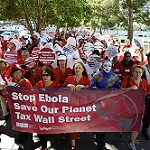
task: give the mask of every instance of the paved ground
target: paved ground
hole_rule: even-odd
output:
[[[1,136],[0,134],[1,139],[0,146],[0,150],[17,150],[19,145],[15,144],[15,138],[17,137],[18,133],[18,132],[13,130],[12,128],[11,119],[9,119],[6,124],[4,121],[0,121],[0,126],[1,124],[0,130]],[[106,133],[106,145],[107,149],[112,150],[129,150],[127,146],[130,140],[130,133],[121,133],[123,134],[117,133]],[[94,140],[94,133],[80,133],[80,139],[76,140],[76,150],[96,150],[96,143]],[[58,134],[60,135],[55,135],[55,137],[56,141],[51,145],[49,141],[48,144],[50,148],[48,149],[50,150],[70,150],[70,142],[68,134],[67,136],[66,134],[66,138],[64,139],[62,134]],[[136,144],[137,150],[150,150],[150,141],[145,140],[142,136],[143,135],[139,134]],[[35,143],[30,143],[28,140],[25,142],[27,146],[25,150],[40,150],[40,143],[36,134],[33,134],[33,142]]]

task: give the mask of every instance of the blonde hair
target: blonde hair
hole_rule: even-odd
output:
[[[133,65],[132,70],[133,73],[137,67],[138,68],[142,70],[142,74],[144,71],[144,70],[142,66],[138,65]]]

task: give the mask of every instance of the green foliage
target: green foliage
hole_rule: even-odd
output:
[[[4,20],[15,20],[25,25],[30,31],[32,30],[31,26],[31,22],[36,23],[36,30],[40,32],[42,28],[46,27],[48,25],[54,25],[58,27],[75,27],[83,25],[89,25],[95,28],[102,28],[107,29],[111,28],[115,26],[122,27],[128,27],[128,11],[131,7],[133,10],[133,18],[134,22],[136,22],[144,24],[149,25],[150,19],[148,11],[144,11],[141,9],[149,0],[107,0],[62,0],[14,0],[16,1],[10,0],[0,0],[0,18]]]
[[[55,26],[62,27],[69,27],[80,26],[82,22],[87,21],[87,18],[90,18],[88,14],[90,14],[90,8],[86,1],[87,0],[14,0],[16,1],[8,0],[4,0],[6,1],[2,2],[2,6],[4,9],[2,10],[2,14],[3,18],[5,15],[5,19],[17,20],[23,24],[22,19],[25,20],[27,28],[31,29],[30,25],[31,21],[36,23],[36,30],[40,32],[41,29],[46,26],[50,24],[57,25]]]
[[[129,12],[130,9],[133,9],[133,21],[148,25],[150,16],[148,11],[143,12],[143,11],[141,8],[146,5],[149,0],[139,0],[141,1],[133,0],[94,0],[92,1],[88,0],[89,3],[93,9],[91,21],[91,25],[94,28],[98,27],[97,28],[101,27],[105,29],[108,29],[114,27],[124,27],[126,28],[128,26]]]

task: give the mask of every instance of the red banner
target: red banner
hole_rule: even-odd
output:
[[[80,91],[71,91],[68,89],[59,88],[59,89],[38,88],[8,87],[8,101],[11,113],[13,129],[20,131],[46,134],[59,133],[82,132],[96,132],[100,131],[111,132],[120,132],[139,131],[142,117],[144,100],[145,94],[144,90],[113,90],[115,91],[107,90],[99,90],[83,89]]]

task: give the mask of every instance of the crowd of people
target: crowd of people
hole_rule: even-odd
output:
[[[112,36],[106,38],[102,38],[101,34],[95,33],[91,34],[81,31],[77,33],[67,31],[66,33],[62,32],[57,32],[54,39],[48,38],[43,40],[38,33],[36,33],[28,39],[14,37],[16,38],[5,41],[3,37],[1,37],[0,44],[0,52],[1,56],[0,63],[0,82],[2,87],[0,89],[0,98],[3,115],[2,120],[7,120],[11,115],[7,106],[7,95],[6,86],[34,87],[39,88],[45,87],[46,88],[59,88],[68,87],[72,92],[76,90],[81,90],[84,88],[91,88],[92,90],[101,89],[115,90],[123,88],[130,88],[135,90],[139,88],[145,89],[145,97],[143,97],[143,102],[145,99],[145,105],[146,109],[142,121],[142,133],[145,139],[149,140],[148,130],[150,121],[150,95],[149,97],[150,89],[150,53],[147,53],[147,60],[145,60],[144,49],[142,45],[134,45],[128,39],[126,44],[122,47],[119,40]],[[52,50],[55,54],[54,60],[46,65],[38,59],[38,52],[45,48]],[[45,150],[47,147],[47,140],[50,139],[51,143],[55,141],[55,135],[37,134],[41,143],[41,150]],[[96,132],[97,150],[105,150],[105,132]],[[18,150],[23,150],[25,147],[24,143],[25,137],[30,137],[32,140],[32,133],[20,132],[17,139],[19,147]],[[130,150],[136,150],[135,142],[138,135],[138,132],[131,132],[131,142],[129,145]],[[75,141],[78,137],[78,133],[70,133],[71,145],[71,149],[76,149]],[[7,56],[11,56],[9,52],[17,53],[17,60],[14,62],[9,62]],[[118,52],[111,58],[109,54],[110,52],[109,47],[113,47]],[[35,49],[38,49],[36,56],[33,57]]]

